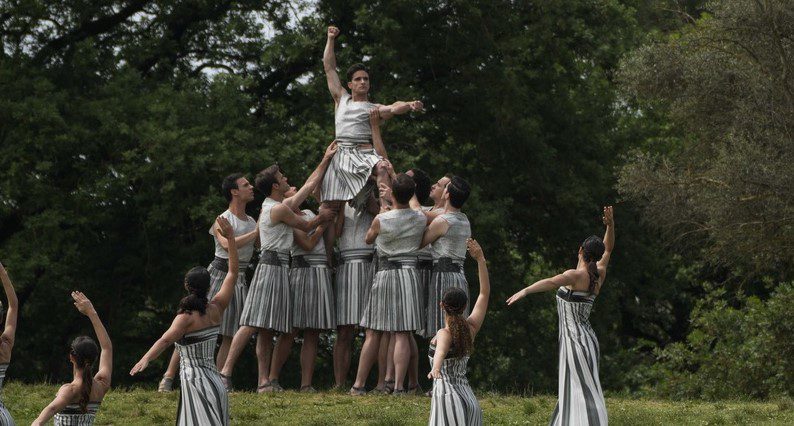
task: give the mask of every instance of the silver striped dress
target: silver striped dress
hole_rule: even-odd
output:
[[[74,403],[70,404],[63,408],[60,412],[56,413],[53,419],[53,426],[92,426],[101,403],[99,402],[89,402],[87,405],[87,412],[83,413],[78,403]]]
[[[339,239],[340,261],[336,269],[335,286],[335,294],[336,322],[338,326],[349,325],[358,325],[362,319],[362,315],[366,307],[374,273],[373,264],[374,246],[365,243],[365,237],[374,217],[366,211],[359,213],[346,203],[344,207],[344,221],[342,233]]]
[[[248,290],[245,271],[253,254],[255,241],[252,240],[249,244],[238,246],[239,272],[233,295],[227,308],[224,312],[220,326],[220,335],[224,336],[233,337],[239,327],[240,318]],[[219,292],[228,270],[228,253],[220,244],[214,234],[215,224],[209,231],[215,241],[215,259],[207,268],[211,278],[210,289],[208,299],[212,298]],[[246,215],[246,219],[242,220],[228,210],[220,215],[229,220],[234,232],[235,237],[252,232],[256,229],[256,221],[251,217]]]
[[[214,353],[219,327],[214,326],[185,334],[176,344],[180,357],[180,371],[181,393],[176,424],[181,426],[214,425],[228,425],[230,420],[228,395],[215,364]]]
[[[380,225],[380,230],[376,242],[379,257],[377,270],[365,310],[360,325],[365,328],[383,331],[414,331],[423,329],[424,325],[421,308],[420,277],[416,267],[416,255],[426,224],[426,219],[423,213],[409,209],[396,209],[377,215]]]
[[[0,426],[11,426],[15,425],[14,421],[11,415],[8,410],[4,405],[0,397]],[[0,392],[2,392],[3,383],[5,378],[6,372],[9,366],[9,363],[2,363],[0,366]]]
[[[431,411],[428,425],[482,425],[483,421],[481,408],[468,382],[466,375],[469,356],[465,355],[461,356],[455,353],[454,346],[447,354],[443,362],[441,370],[441,378],[433,380],[431,404]],[[435,354],[435,346],[432,342],[429,348],[430,365],[433,366],[433,358]]]
[[[260,259],[251,282],[244,305],[240,321],[241,325],[274,330],[281,332],[290,332],[292,327],[291,300],[289,281],[289,255],[293,240],[293,229],[283,222],[273,223],[270,214],[273,207],[280,203],[270,198],[266,198],[263,202],[259,222],[259,227],[261,248]]]
[[[600,354],[598,341],[589,321],[595,295],[585,292],[572,291],[565,288],[559,288],[556,299],[559,325],[558,401],[549,425],[608,425],[607,412],[598,373],[598,365]]]
[[[335,112],[335,126],[338,149],[329,165],[321,185],[321,201],[332,201],[337,200],[346,201],[352,199],[364,186],[371,173],[373,168],[381,159],[373,149],[359,150],[358,145],[371,143],[372,134],[369,119],[369,111],[377,106],[369,101],[354,102],[349,93],[345,93],[341,98]]]
[[[433,259],[433,270],[428,290],[427,317],[427,328],[425,336],[429,338],[435,335],[437,331],[445,326],[443,313],[439,305],[446,290],[452,287],[460,288],[469,294],[467,281],[463,269],[463,265],[467,250],[466,241],[471,235],[470,224],[466,215],[459,212],[448,212],[438,216],[449,223],[447,232],[436,240],[431,247]],[[466,306],[464,316],[468,316],[470,307]]]
[[[290,271],[290,289],[292,297],[292,326],[299,329],[313,329],[330,330],[336,327],[334,304],[333,284],[331,275],[331,271],[328,267],[324,242],[321,237],[311,251],[306,251],[293,242],[292,251],[292,261]],[[315,213],[308,209],[303,211],[302,220],[309,221],[316,217]]]

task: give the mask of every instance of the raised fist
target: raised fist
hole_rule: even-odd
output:
[[[329,26],[327,30],[327,37],[332,40],[333,40],[339,35],[340,31],[336,26]]]

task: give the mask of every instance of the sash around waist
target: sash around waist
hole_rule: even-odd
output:
[[[417,261],[416,256],[395,256],[391,257],[385,256],[379,256],[378,259],[378,265],[377,270],[381,271],[397,269],[417,269]]]
[[[327,268],[327,259],[325,255],[317,254],[309,254],[307,255],[298,255],[292,256],[291,261],[290,268],[301,268],[318,267]]]
[[[289,267],[290,258],[288,253],[284,253],[271,250],[262,250],[260,253],[259,263],[262,264],[272,265],[276,266]]]
[[[210,264],[213,268],[224,272],[228,272],[228,259],[221,258],[216,256]],[[248,262],[238,262],[238,270],[245,270],[248,266]]]

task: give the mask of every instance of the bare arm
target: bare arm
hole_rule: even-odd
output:
[[[294,238],[295,243],[302,249],[307,251],[311,251],[323,237],[323,234],[325,230],[325,225],[319,225],[311,235],[306,232],[296,229],[293,230]]]
[[[74,386],[70,384],[64,384],[59,390],[54,400],[46,407],[42,411],[32,424],[32,426],[38,426],[43,425],[50,420],[53,416],[64,408],[76,398],[78,390],[74,388]]]
[[[380,226],[378,217],[375,217],[372,222],[370,227],[367,232],[365,238],[365,244],[373,244],[378,236]]]
[[[336,61],[334,47],[336,38],[339,34],[339,29],[334,26],[329,26],[327,32],[327,40],[323,55],[323,64],[329,91],[334,99],[334,101],[337,105],[340,99],[346,92],[342,85],[336,69]]]
[[[423,109],[423,105],[421,101],[416,100],[407,102],[403,101],[398,101],[390,105],[384,105],[377,107],[381,118],[385,120],[389,119],[396,115],[401,115],[411,111],[420,111]]]
[[[341,236],[343,232],[345,218],[344,211],[345,206],[342,206],[339,213],[336,218],[335,222],[334,223],[334,230],[336,238],[342,237]]]
[[[0,345],[5,346],[9,355],[14,344],[17,325],[18,309],[18,300],[12,283],[5,267],[0,262],[0,277],[7,300],[8,307],[7,309],[5,326],[2,334],[0,337]]]
[[[429,379],[441,379],[441,369],[445,358],[451,346],[452,338],[451,333],[445,329],[440,329],[435,338],[436,342],[436,346],[432,364],[431,372],[427,375]]]
[[[134,375],[144,370],[148,365],[151,360],[157,358],[164,350],[168,348],[184,335],[191,323],[191,319],[190,314],[185,313],[183,314],[178,314],[173,321],[170,327],[154,344],[150,349],[130,371],[130,375]]]
[[[442,236],[445,235],[448,230],[449,226],[448,222],[442,218],[435,218],[425,230],[424,235],[423,233],[422,241],[420,245],[420,249],[423,248],[432,243]]]
[[[529,294],[555,290],[561,287],[575,284],[576,274],[576,270],[571,269],[553,277],[540,280],[525,288],[519,291],[509,298],[506,301],[508,305],[511,305]]]
[[[467,319],[468,324],[471,328],[472,336],[476,336],[483,324],[486,314],[488,306],[490,293],[490,283],[488,270],[486,260],[483,251],[476,240],[468,239],[467,245],[470,255],[477,261],[478,267],[478,276],[480,289],[479,294],[471,313]]]
[[[388,160],[388,156],[382,137],[380,129],[380,123],[381,121],[378,109],[376,108],[370,111],[370,122],[372,134],[372,138],[373,146],[377,154],[383,158]]]
[[[605,247],[605,251],[601,258],[597,263],[597,268],[605,274],[609,262],[611,257],[611,254],[614,248],[615,234],[614,225],[613,206],[606,206],[604,209],[603,221],[606,227],[605,235],[603,240]]]
[[[328,166],[337,150],[337,145],[334,140],[327,148],[321,161],[303,185],[294,196],[286,199],[281,203],[293,209],[294,208],[298,208],[322,181]]]
[[[234,292],[234,288],[238,278],[239,270],[239,260],[236,241],[236,238],[230,238],[226,240],[228,245],[227,250],[229,255],[228,264],[228,270],[221,287],[217,294],[210,300],[210,305],[214,306],[218,309],[220,315],[226,309]],[[233,228],[226,218],[218,216],[216,220],[217,225],[216,232],[221,234],[221,236],[233,236]]]
[[[236,245],[239,246],[245,245],[258,238],[258,228],[248,233],[237,236],[235,238]],[[214,230],[215,237],[223,248],[228,251],[228,240],[224,236],[219,233],[219,228],[216,226]]]
[[[111,340],[107,331],[91,302],[82,292],[74,291],[71,294],[75,306],[79,312],[87,316],[91,322],[101,349],[99,361],[99,367],[93,379],[104,385],[105,389],[109,389],[111,384],[113,357],[113,349]]]
[[[274,206],[271,210],[271,218],[273,222],[282,222],[293,228],[306,232],[308,232],[322,224],[333,219],[335,214],[332,210],[321,207],[318,216],[308,221],[304,220],[298,216],[287,206],[282,203],[282,204]]]

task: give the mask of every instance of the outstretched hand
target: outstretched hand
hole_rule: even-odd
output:
[[[133,376],[138,373],[141,372],[146,369],[148,365],[148,361],[144,360],[146,359],[142,359],[137,363],[136,363],[130,371],[130,375]]]
[[[467,241],[467,247],[468,251],[472,258],[479,262],[480,261],[484,261],[485,257],[482,249],[478,242],[474,239],[470,238]]]
[[[603,215],[602,219],[605,226],[614,226],[613,207],[611,206],[605,206],[603,209]]]
[[[227,239],[234,238],[234,232],[232,227],[229,221],[225,217],[219,216],[216,219],[216,221],[220,232],[223,237]]]
[[[526,296],[525,289],[522,289],[516,293],[506,300],[506,302],[508,306],[513,304]]]
[[[340,31],[338,27],[334,26],[329,26],[327,29],[327,38],[333,40],[339,35]]]
[[[408,103],[411,111],[423,111],[424,107],[422,102],[418,100],[415,100]]]
[[[90,300],[81,292],[77,291],[72,291],[71,295],[75,302],[73,303],[79,312],[87,316],[96,312]]]

